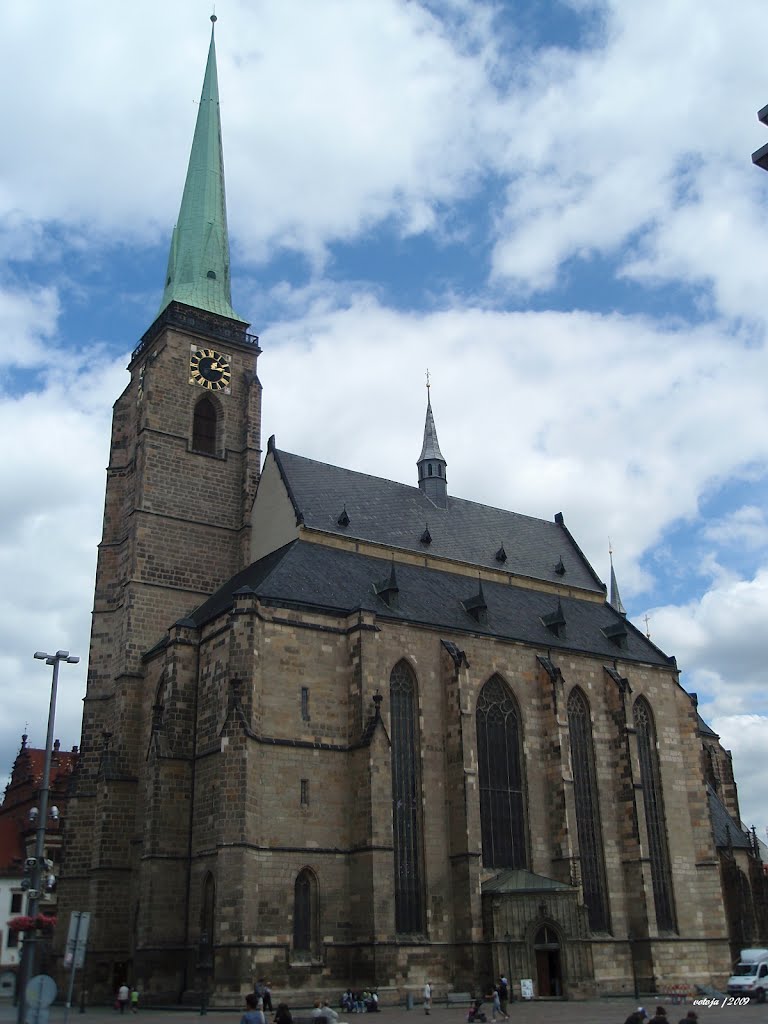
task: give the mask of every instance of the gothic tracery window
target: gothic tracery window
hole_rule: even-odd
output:
[[[395,879],[395,926],[398,933],[413,934],[424,931],[424,902],[422,874],[420,784],[418,756],[416,698],[416,686],[413,672],[405,661],[401,661],[393,668],[390,678],[391,743],[393,830]]]
[[[671,871],[666,830],[659,758],[657,748],[655,724],[650,706],[645,698],[641,697],[635,703],[633,711],[634,723],[636,729],[647,833],[656,918],[659,931],[676,931],[676,924],[673,902]]]
[[[493,675],[480,690],[476,710],[476,722],[480,791],[480,806],[483,865],[490,868],[518,868],[527,866],[524,788],[522,770],[522,740],[519,708],[510,690],[498,675]]]
[[[580,688],[575,687],[568,698],[567,708],[576,813],[576,819],[584,900],[587,907],[591,931],[610,931],[604,858],[596,777],[594,748],[588,702]]]

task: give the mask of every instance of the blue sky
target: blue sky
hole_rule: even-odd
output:
[[[431,371],[433,407],[453,493],[550,519],[558,510],[603,579],[608,579],[608,536],[629,617],[680,663],[686,688],[699,692],[701,710],[734,754],[744,819],[765,834],[768,818],[762,771],[768,704],[762,635],[768,611],[766,264],[768,176],[751,166],[750,154],[767,140],[754,112],[768,101],[759,0],[726,7],[715,0],[487,3],[482,0],[290,0],[286,4],[219,0],[217,38],[235,306],[263,339],[264,432],[288,450],[413,483],[423,427],[425,369]],[[126,358],[156,314],[189,151],[208,41],[208,3],[140,0],[124,9],[85,0],[58,7],[30,0],[5,13],[0,55],[7,104],[6,145],[0,163],[0,424],[11,441],[0,454],[3,471],[0,614],[0,764],[10,765],[27,721],[32,743],[43,743],[48,676],[30,656],[38,647],[70,647],[85,659],[112,403],[124,385]],[[64,670],[58,732],[67,747],[78,740],[84,665]]]

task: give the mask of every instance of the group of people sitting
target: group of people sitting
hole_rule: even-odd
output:
[[[378,996],[376,992],[367,990],[353,992],[351,989],[347,989],[341,996],[341,1007],[345,1012],[352,1013],[378,1012],[379,1008],[378,1003]]]
[[[265,1011],[272,1011],[271,995],[268,984],[260,981],[256,985],[253,993],[249,993],[245,998],[246,1007],[239,1024],[267,1024]],[[341,1007],[343,1011],[350,1013],[379,1012],[377,992],[367,990],[354,992],[348,988],[341,997]],[[332,1008],[326,1000],[316,999],[310,1016],[320,1024],[343,1024],[337,1011]],[[273,1019],[273,1024],[293,1024],[292,1013],[286,1003],[279,1003]]]
[[[643,1007],[639,1007],[626,1019],[625,1024],[671,1024],[667,1016],[665,1007],[657,1005],[655,1015],[649,1019],[648,1015]],[[690,1010],[685,1017],[680,1020],[679,1024],[697,1024],[698,1017],[695,1011]]]

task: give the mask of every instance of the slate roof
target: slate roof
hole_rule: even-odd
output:
[[[446,509],[436,506],[419,488],[326,464],[271,448],[300,522],[313,529],[480,566],[503,570],[518,575],[605,594],[604,586],[563,524],[546,521],[449,496]],[[342,527],[337,520],[345,507],[350,522]],[[496,560],[496,555],[502,545],[508,559],[503,564]],[[425,546],[420,540],[427,525],[432,542]],[[556,567],[561,558],[565,573],[557,573]]]
[[[710,784],[707,784],[707,793],[714,840],[717,848],[725,848],[730,845],[734,848],[742,848],[751,849],[750,837],[743,831],[740,825],[731,815]]]
[[[700,735],[716,739],[719,739],[719,735],[708,725],[697,711],[697,727]]]
[[[463,604],[478,593],[478,581],[471,576],[405,563],[397,563],[397,601],[391,608],[375,589],[391,576],[392,561],[297,539],[242,570],[189,616],[198,627],[230,608],[235,592],[248,587],[267,603],[345,614],[360,608],[374,610],[382,618],[417,623],[459,634],[470,633],[497,636],[534,645],[543,650],[578,650],[612,661],[616,658],[667,666],[672,663],[660,650],[605,602],[556,595],[520,586],[483,580],[483,593],[487,609],[487,621],[476,621]],[[565,622],[565,636],[556,636],[544,624],[541,618],[555,611],[559,600]],[[601,632],[619,624],[626,628],[626,647],[620,649]]]

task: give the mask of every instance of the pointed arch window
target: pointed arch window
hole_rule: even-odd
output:
[[[294,960],[309,960],[317,957],[318,951],[319,919],[319,907],[317,879],[313,871],[305,867],[296,878],[294,886],[293,945]]]
[[[607,889],[597,786],[594,748],[589,705],[583,691],[577,687],[572,690],[567,703],[567,708],[579,849],[584,900],[587,907],[591,931],[610,931],[610,922],[607,901]]]
[[[413,672],[405,661],[400,661],[391,671],[390,682],[392,792],[393,834],[395,880],[395,926],[398,933],[413,934],[424,932],[424,900],[422,870],[421,803],[421,791],[418,754],[416,684]]]
[[[650,705],[645,698],[641,697],[634,704],[633,715],[637,738],[641,780],[644,798],[645,814],[656,918],[659,931],[676,931],[676,924],[673,901],[671,870],[666,830],[660,768],[654,719]]]
[[[516,701],[508,686],[498,675],[494,675],[483,686],[478,697],[476,712],[476,721],[480,793],[480,806],[483,866],[490,868],[527,868],[525,804],[522,763],[522,744],[520,712]]]
[[[193,421],[192,447],[194,451],[214,456],[217,452],[218,412],[216,407],[210,398],[203,396],[197,403],[194,410]]]

